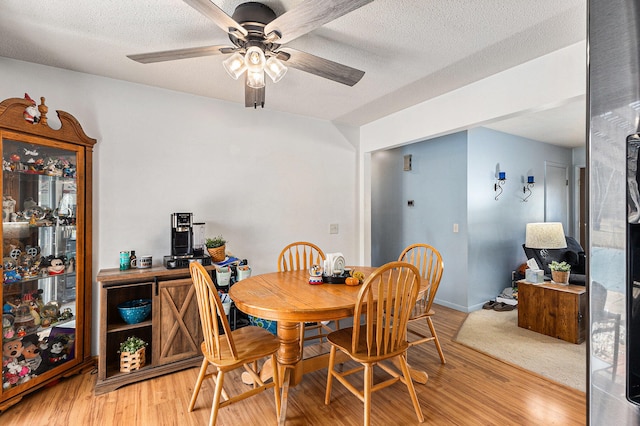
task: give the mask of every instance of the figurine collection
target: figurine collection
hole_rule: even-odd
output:
[[[44,304],[41,296],[42,290],[37,290],[7,301],[3,306],[2,325],[2,385],[5,390],[23,383],[47,371],[52,368],[73,358],[73,353],[75,337],[75,329],[68,328],[52,327],[63,321],[71,320],[74,316],[70,308],[60,309],[58,302],[51,302]],[[43,331],[50,327],[48,335]]]
[[[36,174],[63,177],[76,178],[76,165],[72,164],[70,160],[64,157],[52,157],[40,154],[37,149],[22,148],[20,152],[13,152],[3,159],[3,170],[21,172],[29,174]]]
[[[2,260],[3,280],[4,284],[14,283],[23,280],[27,280],[31,278],[75,272],[75,257],[69,257],[62,255],[56,255],[42,256],[40,252],[40,247],[36,246],[28,246],[24,247],[16,238],[4,243],[3,252],[10,254]]]

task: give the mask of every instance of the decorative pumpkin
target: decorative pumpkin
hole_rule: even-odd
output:
[[[347,277],[345,280],[345,284],[349,286],[356,286],[360,284],[360,282],[357,278],[353,277]]]

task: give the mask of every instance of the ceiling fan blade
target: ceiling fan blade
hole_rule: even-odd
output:
[[[244,39],[248,34],[247,30],[244,28],[231,17],[210,0],[182,0],[186,3],[210,19],[217,25],[226,32],[234,32],[237,38]]]
[[[285,44],[323,25],[365,5],[374,0],[308,0],[281,15],[265,26],[264,33],[270,41],[280,44]],[[279,38],[269,35],[274,31],[278,34]]]
[[[279,55],[278,58],[285,61],[285,65],[328,79],[350,86],[355,85],[364,76],[365,72],[327,59],[321,58],[311,54],[287,47],[279,49],[279,51],[291,56],[286,60],[286,55]]]
[[[168,61],[198,57],[218,55],[231,53],[237,49],[234,47],[219,45],[209,46],[162,51],[139,54],[127,55],[128,58],[143,64],[150,63]]]
[[[245,81],[245,107],[250,107],[257,108],[258,105],[264,108],[265,100],[265,87],[258,89],[253,88],[248,86]]]

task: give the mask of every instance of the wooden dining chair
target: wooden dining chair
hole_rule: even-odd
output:
[[[416,266],[403,262],[392,262],[384,265],[374,271],[363,283],[356,302],[353,320],[354,327],[344,328],[328,334],[328,340],[331,345],[325,400],[325,405],[330,403],[332,381],[334,377],[364,403],[364,425],[370,425],[371,394],[399,381],[406,385],[419,422],[423,422],[424,418],[417,397],[406,360],[408,346],[407,337],[407,323],[420,289],[420,276]],[[338,349],[363,366],[344,371],[335,370],[336,353]],[[359,390],[346,377],[364,370],[364,391]],[[388,373],[391,377],[379,383],[373,383],[373,369],[376,365]],[[381,361],[398,360],[402,374]]]
[[[315,264],[323,266],[326,255],[318,246],[309,242],[299,241],[287,245],[280,253],[278,257],[278,272],[289,271],[308,270],[311,266]],[[303,347],[305,341],[316,340],[323,342],[327,334],[334,331],[329,325],[328,321],[316,323],[302,323],[300,336],[301,348]],[[306,332],[315,330],[316,333],[308,336]],[[335,319],[336,328],[339,328],[339,321]]]
[[[608,295],[608,291],[605,286],[596,281],[592,281],[590,289],[591,296],[590,318],[591,316],[591,371],[595,372],[600,370],[611,369],[611,379],[615,381],[618,366],[621,319],[621,314],[617,312],[613,312],[606,309],[606,304]],[[612,348],[612,352],[610,353],[604,348]]]
[[[409,323],[425,319],[429,328],[431,335],[429,336],[410,328],[407,330],[413,335],[419,338],[411,341],[408,345],[413,346],[427,342],[434,341],[437,350],[442,364],[446,363],[445,358],[431,317],[435,314],[432,306],[443,274],[444,266],[441,255],[435,248],[427,244],[412,244],[404,249],[397,260],[407,262],[417,267],[420,273],[423,283],[426,287],[421,290],[414,308],[409,319]]]
[[[263,383],[257,371],[257,361],[270,356],[273,365],[277,365],[275,355],[279,347],[279,341],[277,337],[262,328],[254,326],[243,327],[232,331],[223,309],[222,303],[210,275],[202,265],[194,261],[190,265],[190,272],[195,289],[204,337],[201,347],[204,357],[188,408],[188,412],[192,412],[203,381],[211,376],[215,385],[214,395],[209,425],[213,426],[216,422],[218,409],[250,397],[270,388],[274,388],[274,394],[278,421],[280,416],[280,393],[278,369],[273,368],[273,382]],[[243,367],[253,379],[253,387],[239,395],[229,396],[223,387],[225,373]],[[210,363],[215,368],[215,372],[206,374]]]

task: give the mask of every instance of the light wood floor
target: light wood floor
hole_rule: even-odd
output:
[[[415,385],[425,418],[425,425],[586,425],[586,402],[584,393],[555,383],[477,352],[452,341],[466,314],[436,305],[435,323],[447,361],[447,365],[441,366],[434,344],[409,349],[409,362],[416,367],[427,370],[430,378],[426,385]],[[45,425],[50,426],[101,425],[207,425],[213,389],[211,380],[203,384],[194,413],[186,411],[198,370],[194,368],[124,387],[107,394],[93,396],[96,374],[83,374],[63,380],[58,384],[27,397],[0,416],[0,425]],[[363,404],[337,383],[333,385],[331,405],[324,406],[326,368],[306,376],[301,384],[290,391],[287,425],[360,425],[363,420]],[[398,383],[373,395],[372,420],[375,425],[413,425],[418,424],[405,386]],[[267,392],[220,410],[218,425],[276,425],[275,407],[272,394]],[[238,375],[228,377],[228,391],[233,393],[233,388],[243,386]]]

